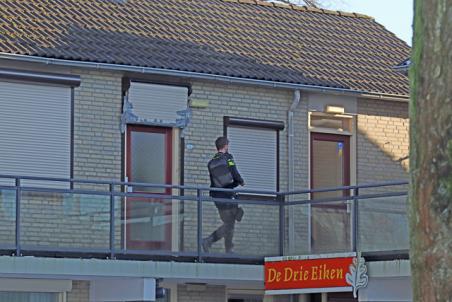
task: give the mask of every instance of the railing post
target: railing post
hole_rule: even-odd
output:
[[[358,207],[359,197],[358,199],[359,193],[359,188],[355,187],[353,190],[353,201],[352,230],[352,250],[357,253],[358,243],[357,245],[358,237],[358,228],[359,222],[358,211]]]
[[[284,256],[285,235],[285,195],[281,194],[278,193],[277,197],[279,204],[279,252],[280,256]]]
[[[20,221],[20,216],[21,191],[21,183],[20,178],[15,178],[15,188],[16,196],[15,200],[16,204],[15,203],[16,209],[15,234],[15,238],[16,256],[21,256],[21,251],[20,236],[21,232]]]
[[[307,228],[308,228],[307,232],[308,244],[308,253],[311,254],[312,252],[313,239],[312,234],[312,203],[310,203],[308,204],[307,205],[308,223]],[[312,193],[309,194],[312,195]],[[311,197],[310,198],[311,200]]]
[[[201,262],[202,260],[202,254],[201,256],[202,250],[202,210],[201,189],[197,188],[197,223],[198,221],[197,228],[197,251],[198,261]]]
[[[110,254],[110,259],[114,259],[115,257],[115,217],[114,204],[115,200],[113,192],[114,192],[114,184],[110,182],[109,186],[110,200],[110,238],[109,242]]]

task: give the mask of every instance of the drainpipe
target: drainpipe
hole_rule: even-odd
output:
[[[300,90],[294,90],[292,103],[288,111],[288,173],[288,191],[294,191],[294,130],[294,120],[293,122],[294,113],[300,102]],[[294,219],[294,211],[293,207],[289,207],[288,213],[289,217],[289,242],[288,249],[290,253],[293,251],[293,245],[295,240]],[[289,195],[289,201],[291,198]]]

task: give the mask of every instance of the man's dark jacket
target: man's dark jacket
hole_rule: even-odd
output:
[[[245,183],[238,171],[232,155],[228,153],[219,152],[214,155],[213,159],[220,157],[225,157],[228,167],[232,175],[234,181],[232,184],[223,188],[232,189]],[[225,192],[211,191],[209,196],[216,198],[226,198],[230,199],[233,198],[234,194],[233,192]],[[221,203],[216,203],[217,208],[228,208],[237,207],[237,204]],[[211,187],[215,187],[210,170],[209,172],[211,183]]]

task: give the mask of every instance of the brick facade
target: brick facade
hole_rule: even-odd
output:
[[[225,302],[226,290],[225,286],[207,286],[205,290],[191,290],[185,285],[179,285],[178,288],[178,302]]]
[[[357,155],[357,178],[359,184],[378,182],[382,182],[397,179],[407,179],[408,175],[408,162],[407,158],[409,151],[409,137],[408,102],[395,102],[374,100],[358,99],[358,113],[357,122],[358,126]]]
[[[280,190],[285,191],[288,185],[287,111],[292,101],[292,91],[241,85],[193,81],[191,98],[195,100],[206,100],[210,103],[206,109],[194,109],[191,123],[184,132],[185,142],[194,148],[185,150],[184,178],[186,184],[207,186],[209,182],[206,164],[215,151],[213,143],[215,138],[223,134],[223,116],[271,120],[284,122],[286,128],[280,132],[279,159]],[[122,74],[102,71],[82,70],[72,70],[81,76],[81,86],[75,89],[74,100],[74,178],[121,180],[122,172],[122,136],[119,129],[122,106],[121,91]],[[106,197],[83,195],[72,196],[44,196],[45,202],[37,206],[40,201],[37,195],[23,202],[24,243],[30,245],[70,247],[108,248],[108,213],[109,201]],[[402,159],[408,154],[408,120],[407,103],[360,99],[358,103],[357,130],[357,184],[406,178],[407,161]],[[269,255],[278,253],[278,206],[243,205],[245,212],[245,219],[236,225],[235,242],[237,252],[254,255]],[[295,189],[308,188],[308,130],[307,97],[304,93],[294,116],[295,132]],[[308,239],[306,235],[308,227],[307,210],[306,206],[294,206],[294,215],[297,219],[293,224],[293,245],[290,253],[306,252]],[[183,240],[182,251],[196,251],[196,202],[186,201],[184,205]],[[217,211],[212,203],[204,203],[203,237],[209,235],[220,223]],[[0,233],[6,242],[13,242],[14,236],[11,228],[4,224],[0,229]],[[120,199],[117,204],[117,226],[116,247],[121,247]],[[14,218],[13,202],[4,201],[2,215]],[[214,245],[213,251],[220,252],[224,251],[223,242]],[[79,240],[74,240],[74,229],[78,230]],[[262,235],[266,237],[266,241],[258,240]],[[40,233],[34,231],[39,224]],[[65,238],[72,233],[71,241]],[[51,217],[62,217],[58,221]],[[105,190],[106,186],[96,186]],[[289,238],[288,228],[285,236]]]
[[[357,178],[359,184],[382,182],[397,180],[408,180],[409,132],[408,103],[360,99],[358,103],[358,112],[357,123],[358,127],[357,146]],[[386,197],[360,200],[359,207],[359,233],[358,243],[361,250],[366,251],[390,249],[408,249],[409,243],[407,213],[406,215],[407,201],[406,195],[399,197]],[[360,191],[361,195],[388,190],[394,191],[395,187],[390,188],[368,189]],[[407,190],[406,185],[395,190]],[[378,232],[374,231],[377,226]]]
[[[59,248],[82,248],[109,249],[110,228],[109,226],[110,216],[110,201],[109,196],[73,194],[23,192],[21,203],[21,223],[22,227],[21,240],[23,246],[33,246]],[[118,201],[115,205],[116,244],[115,247],[120,249],[121,229],[121,206]]]
[[[280,190],[287,190],[287,179],[288,175],[287,160],[287,111],[293,99],[292,91],[236,85],[217,84],[202,82],[193,82],[191,99],[209,100],[209,106],[205,109],[194,109],[192,121],[186,131],[185,137],[186,143],[192,145],[194,149],[186,150],[184,171],[186,183],[195,184],[205,186],[210,184],[207,168],[207,163],[215,152],[214,142],[217,137],[223,135],[223,117],[227,116],[268,120],[281,121],[285,123],[285,129],[280,132],[280,160]],[[254,255],[266,255],[278,253],[278,206],[266,206],[244,205],[245,216],[242,222],[236,224],[234,240],[236,252]],[[307,151],[307,108],[306,101],[302,101],[295,114],[294,122],[296,129],[295,134],[296,150],[295,187],[307,187],[307,152],[300,152],[304,147]],[[196,242],[196,206],[194,202],[185,203],[184,239],[185,249],[194,250]],[[221,224],[216,208],[212,203],[205,203],[203,227],[205,237]],[[224,251],[223,242],[221,241],[213,246],[213,251],[220,252]],[[260,240],[264,235],[267,240]]]
[[[193,81],[191,99],[206,100],[210,103],[206,109],[193,109],[192,121],[184,132],[185,143],[194,147],[185,149],[184,174],[185,184],[208,186],[209,180],[206,164],[215,152],[214,144],[215,138],[223,134],[223,117],[227,116],[278,121],[284,122],[285,128],[281,131],[279,144],[280,190],[285,192],[288,187],[287,111],[292,101],[293,91],[232,84]],[[71,72],[81,75],[81,86],[75,89],[74,100],[74,178],[120,180],[123,173],[123,142],[119,127],[122,108],[121,87],[122,73],[76,69]],[[26,194],[22,203],[23,244],[58,247],[95,248],[108,248],[109,232],[109,197],[82,195],[71,197],[60,194]],[[406,179],[407,175],[408,133],[408,108],[407,103],[359,99],[357,120],[357,184],[379,182],[394,179]],[[279,215],[277,206],[242,205],[245,211],[244,219],[237,224],[234,238],[235,250],[238,254],[258,255],[274,255],[278,253]],[[309,188],[308,153],[308,110],[307,97],[304,93],[294,116],[295,140],[295,189]],[[374,243],[382,244],[398,236],[391,235],[401,216],[391,216],[376,212],[371,208],[362,206],[366,218],[361,227],[369,230],[376,224],[381,225],[383,237],[370,240],[360,238],[363,243],[369,246]],[[307,206],[294,206],[293,243],[291,254],[301,254],[306,252],[309,241]],[[14,243],[14,194],[7,194],[4,190],[0,195],[0,237],[2,243]],[[196,201],[184,201],[183,230],[183,243],[181,250],[196,251]],[[225,286],[209,286],[205,292],[187,290],[186,286],[180,285],[178,291],[179,302],[194,301],[224,302],[226,291]],[[204,203],[203,237],[209,234],[221,224],[216,208],[212,203]],[[89,283],[84,281],[73,281],[74,289],[68,296],[68,302],[88,301]],[[116,208],[116,247],[121,248],[121,201],[118,197]],[[399,211],[404,214],[403,201],[383,200],[379,205],[387,205],[387,211]],[[224,252],[223,240],[213,246],[212,252]],[[107,186],[94,186],[94,189],[107,190]],[[398,237],[405,237],[405,230],[400,229]],[[289,221],[287,221],[286,238],[289,238]],[[78,186],[82,188],[93,188],[86,186]],[[186,194],[195,194],[187,190]]]
[[[81,86],[75,89],[74,104],[74,178],[91,179],[107,179],[120,180],[122,173],[122,149],[120,128],[120,118],[122,110],[122,75],[118,73],[113,73],[102,71],[75,70],[72,72],[81,76]]]
[[[100,71],[74,70],[72,72],[81,76],[81,86],[74,89],[74,163],[73,167],[74,178],[81,179],[120,180],[122,173],[122,155],[121,134],[119,130],[120,117],[122,109],[121,87],[122,75],[117,73],[112,73]],[[22,230],[21,241],[23,246],[49,246],[55,248],[99,248],[104,249],[109,247],[109,210],[110,202],[108,196],[82,194],[74,195],[58,193],[46,193],[22,192],[21,215]],[[15,191],[5,191],[0,194],[1,207],[0,216],[4,217],[0,226],[0,235],[4,243],[14,243],[15,199]],[[116,205],[116,247],[120,248],[121,230],[120,200],[118,197]],[[75,188],[89,189],[108,190],[108,185],[79,185]]]
[[[72,291],[68,292],[67,295],[67,302],[86,302],[90,301],[89,298],[89,289],[90,285],[89,281],[73,281],[72,284]]]

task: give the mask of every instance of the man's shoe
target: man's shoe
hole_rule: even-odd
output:
[[[226,245],[225,243],[225,253],[230,254],[234,254],[234,244],[232,243],[229,245],[230,244]]]
[[[208,238],[204,238],[206,239],[203,239],[202,244],[203,251],[206,253],[209,253],[210,247],[210,240]]]
[[[240,207],[238,209],[237,207],[235,219],[239,222],[242,220],[244,214],[244,210]]]

